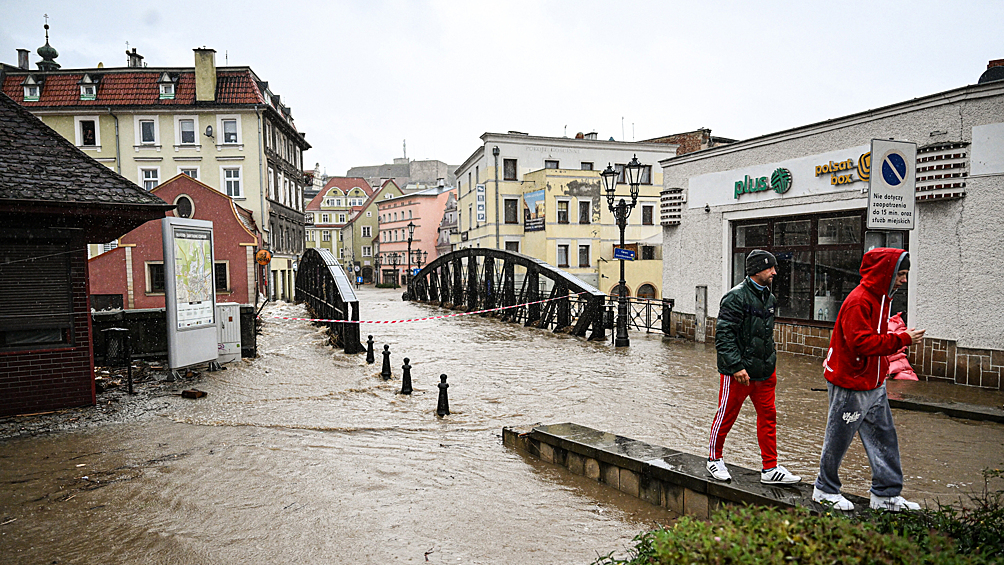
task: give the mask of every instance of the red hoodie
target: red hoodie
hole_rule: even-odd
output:
[[[887,375],[889,363],[887,356],[912,343],[907,332],[889,333],[887,329],[895,276],[904,257],[908,255],[904,250],[889,248],[876,248],[864,254],[860,268],[861,282],[845,299],[839,311],[831,337],[829,350],[824,365],[824,374],[827,380],[840,387],[855,390],[872,390],[881,386]]]

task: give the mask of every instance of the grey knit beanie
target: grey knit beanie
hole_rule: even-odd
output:
[[[745,267],[746,275],[750,276],[772,267],[776,267],[777,263],[776,258],[770,253],[763,250],[755,249],[747,255]]]

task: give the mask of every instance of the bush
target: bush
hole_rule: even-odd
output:
[[[983,492],[969,495],[969,502],[960,501],[959,508],[939,504],[937,509],[926,509],[916,512],[895,513],[866,511],[853,519],[838,513],[812,514],[809,509],[782,510],[765,507],[735,507],[718,510],[707,523],[684,515],[672,526],[640,534],[634,538],[635,546],[626,560],[613,559],[612,553],[595,560],[594,565],[726,564],[755,564],[912,563],[965,564],[1004,563],[1004,491],[990,489],[990,481],[1002,479],[1001,470],[985,470]]]

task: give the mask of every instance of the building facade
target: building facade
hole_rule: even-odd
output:
[[[776,341],[780,351],[824,357],[834,320],[845,297],[858,283],[862,253],[879,246],[907,249],[913,257],[908,287],[894,295],[893,313],[901,311],[909,326],[928,330],[922,346],[911,347],[910,359],[917,373],[927,378],[998,389],[1004,367],[1004,325],[997,313],[1004,311],[1004,294],[997,292],[1004,236],[999,224],[1004,205],[1004,81],[998,79],[868,111],[663,160],[663,284],[666,296],[677,299],[674,314],[679,332],[699,340],[712,339],[720,296],[743,278],[743,257],[753,248],[769,249],[779,260],[773,290],[778,299]],[[867,228],[868,186],[876,164],[869,152],[872,139],[914,142],[917,148],[915,198],[915,229]]]
[[[587,282],[606,292],[612,292],[619,279],[619,266],[616,275],[608,279],[607,266],[618,265],[613,259],[613,248],[620,242],[619,233],[602,191],[599,173],[610,164],[617,169],[623,183],[623,168],[635,155],[644,167],[640,187],[641,199],[629,218],[625,236],[628,243],[638,247],[640,241],[658,235],[658,191],[662,184],[662,172],[656,163],[676,154],[678,145],[670,143],[600,141],[593,133],[577,139],[530,136],[526,134],[511,132],[507,134],[486,133],[481,138],[483,143],[457,170],[458,194],[457,233],[452,242],[455,248],[476,247],[500,248],[527,254],[557,266],[565,265]],[[626,277],[629,294],[660,298],[661,277],[646,273],[653,265],[639,262],[627,266],[631,275]],[[618,184],[617,197],[629,195],[629,185]]]
[[[413,270],[438,258],[437,244],[442,219],[448,203],[451,199],[455,202],[455,188],[446,186],[439,186],[378,201],[378,212],[381,261],[381,281],[397,280],[399,284],[406,284],[410,276],[408,271],[409,263]],[[397,267],[393,266],[393,261],[388,259],[395,253],[399,258]],[[414,226],[410,246],[408,242],[409,233],[409,224]],[[409,247],[412,254],[409,259]]]
[[[214,282],[217,302],[255,303],[257,291],[255,252],[261,245],[261,236],[250,211],[239,207],[232,198],[201,182],[181,174],[154,188],[150,192],[176,207],[168,216],[213,221]],[[90,293],[93,303],[116,304],[125,309],[165,308],[165,290],[162,229],[158,222],[149,222],[120,237],[116,248],[89,259]]]
[[[55,53],[46,51],[37,71],[28,68],[27,57],[19,58],[19,66],[2,65],[2,90],[91,157],[148,190],[178,174],[188,175],[232,197],[240,206],[252,212],[256,224],[263,230],[263,245],[273,253],[272,265],[259,274],[273,298],[292,299],[293,265],[304,244],[302,153],[310,147],[294,124],[291,111],[249,67],[216,67],[214,49],[194,49],[194,67],[146,68],[136,51],[129,53],[130,67],[118,68],[62,69],[54,63]],[[115,242],[89,242],[104,245],[92,247],[91,256],[115,246]]]

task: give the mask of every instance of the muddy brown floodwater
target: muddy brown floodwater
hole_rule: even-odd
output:
[[[467,316],[446,320],[363,326],[379,347],[390,345],[395,378],[385,382],[379,377],[380,365],[326,346],[322,329],[303,322],[266,319],[259,341],[260,358],[232,363],[227,371],[204,374],[196,386],[209,395],[194,401],[164,394],[133,419],[0,442],[0,561],[7,563],[462,563],[585,564],[612,550],[622,555],[635,534],[674,516],[556,467],[525,458],[501,445],[501,427],[568,421],[703,455],[718,396],[713,347],[634,332],[629,350],[502,323],[490,318]],[[900,437],[908,498],[951,501],[981,483],[980,469],[1004,463],[1004,426],[894,409]],[[825,420],[826,399],[817,359],[781,355],[778,372],[779,452],[781,463],[808,480],[814,479]],[[401,302],[400,291],[360,290],[364,320],[409,319],[441,312],[434,307]],[[759,463],[752,409],[748,405],[728,438],[726,461],[754,469]],[[855,444],[841,468],[846,491],[866,495],[869,476],[864,450]],[[451,416],[435,417],[440,373],[449,375]],[[398,395],[403,356],[411,359],[415,392],[411,397]],[[304,316],[303,306],[280,304],[265,309],[265,316]],[[1001,405],[1001,395],[980,392],[981,402]]]

